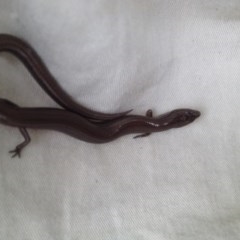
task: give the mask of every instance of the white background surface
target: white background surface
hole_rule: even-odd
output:
[[[87,144],[57,132],[29,130],[33,142],[23,151],[21,159],[11,159],[7,151],[23,140],[17,129],[0,125],[0,239],[62,240],[101,239],[137,240],[228,239],[240,239],[240,191],[239,187],[240,153],[239,125],[240,119],[240,2],[236,0],[195,0],[191,1],[143,0],[95,0],[87,1],[1,0],[0,5],[0,32],[13,34],[27,40],[37,51],[64,89],[85,106],[107,112],[115,112],[134,108],[134,113],[143,114],[151,107],[156,115],[175,108],[188,107],[200,110],[203,116],[187,127],[152,135],[147,138],[135,140],[129,135],[105,145]],[[23,106],[57,106],[40,88],[20,62],[10,54],[0,53],[0,96]]]

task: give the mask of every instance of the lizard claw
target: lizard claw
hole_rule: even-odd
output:
[[[21,155],[21,148],[16,147],[14,150],[9,151],[9,153],[10,153],[14,154],[10,157],[15,158],[13,157],[18,156],[20,159]]]

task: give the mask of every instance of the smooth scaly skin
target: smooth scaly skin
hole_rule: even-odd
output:
[[[25,128],[42,129],[47,129],[59,131],[81,140],[92,143],[105,143],[113,140],[123,135],[135,133],[146,133],[159,132],[174,128],[182,127],[192,122],[200,116],[200,112],[189,109],[178,109],[162,115],[158,117],[150,117],[146,116],[130,115],[111,121],[99,124],[95,124],[77,114],[65,110],[53,108],[22,108],[9,101],[4,99],[0,99],[0,123],[20,128],[21,131],[26,141],[17,146],[15,150],[11,151],[14,155],[13,156],[20,155],[21,150],[31,141]]]
[[[131,111],[131,110],[124,112],[112,114],[101,113],[96,111],[94,111],[82,106],[71,98],[60,86],[57,82],[41,59],[33,48],[29,44],[22,40],[14,36],[6,34],[0,34],[0,52],[8,52],[14,54],[26,67],[38,83],[47,94],[61,106],[66,109],[87,118],[91,121],[97,121],[110,120],[118,118],[125,115]]]

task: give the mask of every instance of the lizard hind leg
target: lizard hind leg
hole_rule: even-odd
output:
[[[10,153],[13,155],[10,157],[15,158],[13,157],[18,156],[20,159],[21,155],[21,151],[30,143],[31,139],[26,129],[27,128],[19,128],[20,132],[24,138],[24,141],[16,146],[14,150],[9,151],[9,153]]]

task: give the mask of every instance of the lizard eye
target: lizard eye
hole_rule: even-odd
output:
[[[182,115],[184,116],[181,116],[180,120],[184,122],[187,120],[187,116],[186,115]]]

